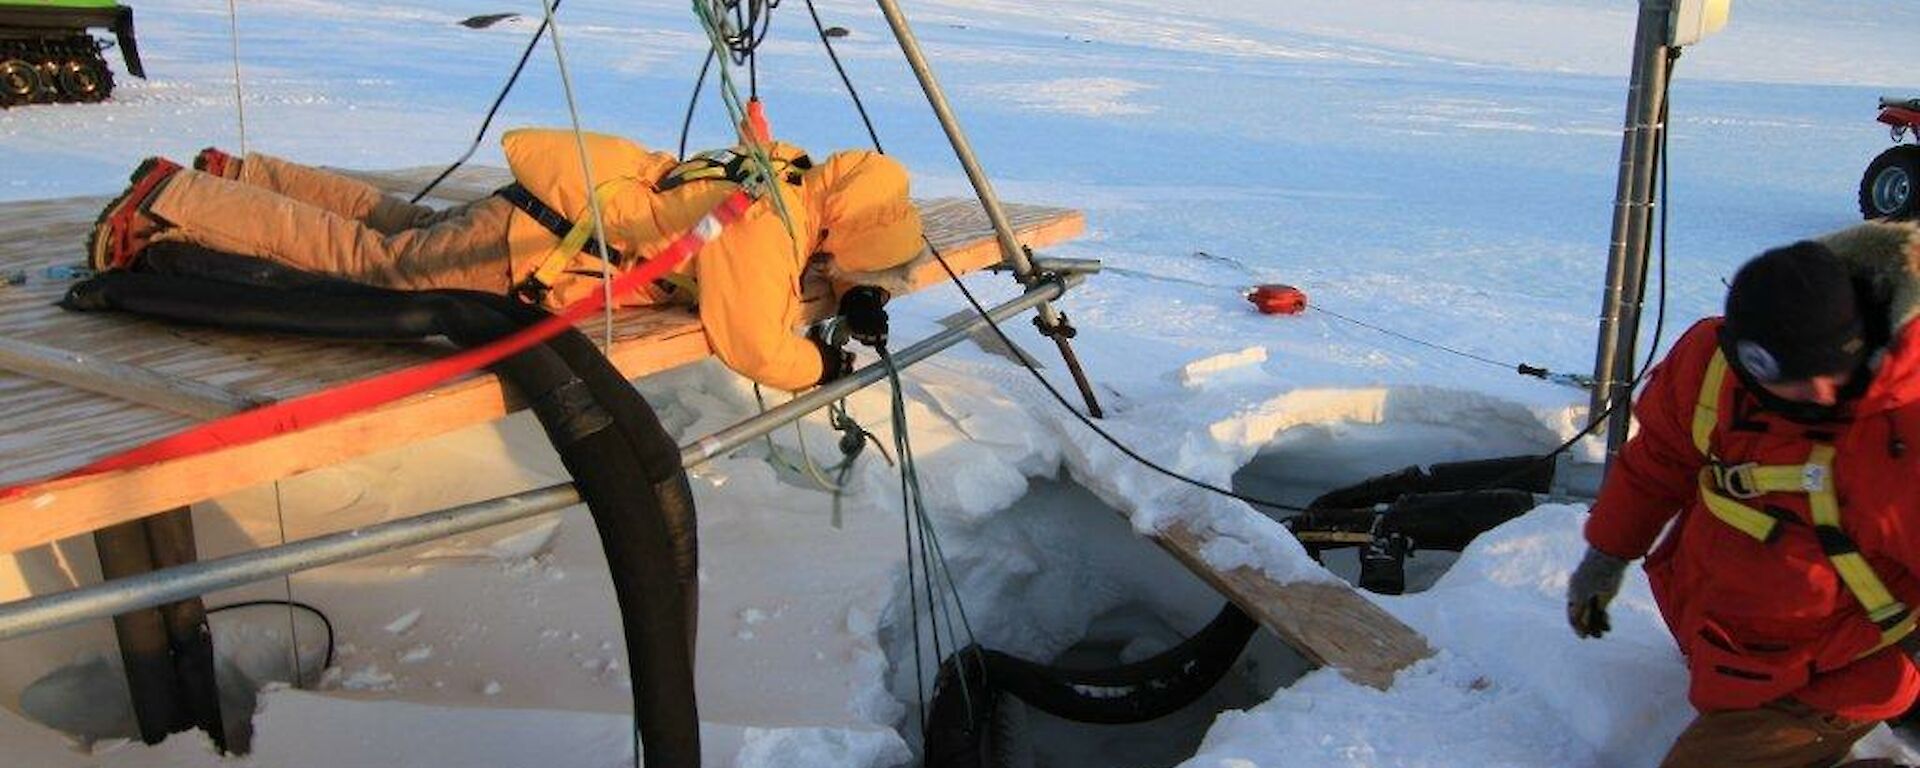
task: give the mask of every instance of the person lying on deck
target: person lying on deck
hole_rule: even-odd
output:
[[[175,242],[272,261],[308,271],[398,290],[465,289],[505,294],[557,309],[602,289],[602,278],[653,257],[733,191],[752,167],[743,147],[704,153],[684,162],[617,136],[585,134],[611,265],[602,264],[598,242],[567,248],[563,236],[592,217],[574,134],[570,130],[518,129],[501,140],[515,183],[477,201],[442,209],[409,203],[356,179],[258,153],[237,157],[211,147],[199,153],[190,169],[160,157],[146,159],[131,176],[129,188],[104,208],[88,238],[89,261],[96,271],[136,268],[150,243]],[[709,343],[726,365],[763,385],[795,391],[848,373],[852,356],[816,339],[801,336],[803,271],[822,263],[854,339],[884,341],[887,298],[903,290],[923,251],[921,220],[908,197],[908,174],[895,160],[870,151],[845,151],[815,165],[798,147],[775,141],[766,145],[791,227],[768,198],[761,200],[720,236],[626,304],[696,303]]]

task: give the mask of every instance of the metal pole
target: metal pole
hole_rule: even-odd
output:
[[[1013,266],[1017,277],[1023,283],[1032,278],[1033,267],[1028,255],[1016,238],[1012,227],[989,180],[980,166],[968,139],[962,130],[941,87],[935,78],[914,34],[895,0],[877,0],[880,8],[892,29],[910,67],[923,89],[967,176],[973,187],[994,230],[1004,258]],[[1042,304],[1041,313],[1050,325],[1053,321],[1051,308]]]
[[[773,430],[887,377],[883,366],[874,364],[808,392],[801,396],[766,411],[760,416],[699,439],[682,448],[682,466],[691,467],[726,453]],[[929,338],[892,354],[900,367],[909,366],[958,343],[986,325],[986,319],[977,316]],[[1083,281],[1083,276],[1076,274],[1033,285],[1020,297],[989,310],[987,314],[996,322],[1001,322],[1063,294],[1069,288]]]
[[[510,496],[197,563],[181,565],[54,594],[0,604],[0,641],[88,619],[109,616],[180,600],[216,590],[262,580],[495,525],[578,503],[580,497],[569,483]]]
[[[1017,281],[1029,285],[1037,276],[1027,251],[1017,240],[990,181],[980,166],[974,152],[900,8],[896,0],[876,0],[951,144],[993,227],[1004,258],[1014,269]],[[1054,339],[1087,406],[1090,415],[1096,418],[1102,417],[1101,408],[1069,342],[1073,332],[1063,317],[1050,304],[1042,303],[1038,306],[1039,324],[1042,334]]]
[[[1618,403],[1607,425],[1609,463],[1624,442],[1631,419],[1626,407],[1632,395],[1636,347],[1650,239],[1654,169],[1661,109],[1664,102],[1670,26],[1671,0],[1642,0],[1636,33],[1617,183],[1612,236],[1594,372],[1595,384],[1590,401],[1590,413],[1596,417]]]
[[[579,503],[581,499],[573,484],[563,483],[508,496],[203,562],[181,565],[62,592],[0,604],[0,641],[81,621],[157,606],[214,591],[505,523]],[[690,467],[712,459],[886,377],[884,369],[876,363],[750,419],[681,447],[682,464]],[[993,321],[1003,321],[1059,296],[1085,278],[1078,274],[1032,285],[1024,295],[987,311]],[[893,354],[899,366],[908,366],[956,344],[986,325],[987,319],[978,317]]]

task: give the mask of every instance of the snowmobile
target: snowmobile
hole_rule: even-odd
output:
[[[1879,98],[1880,112],[1876,120],[1889,126],[1895,145],[1878,155],[1869,165],[1860,183],[1858,198],[1860,211],[1866,219],[1910,219],[1920,210],[1920,199],[1916,199],[1914,187],[1916,179],[1920,179],[1920,144],[1902,142],[1909,137],[1920,143],[1920,98],[1883,96]]]
[[[132,9],[110,0],[0,0],[0,108],[39,103],[98,102],[110,96],[114,78],[101,52],[117,44],[129,75],[145,78],[135,39]],[[107,28],[116,40],[110,43],[98,40],[87,31],[92,28]]]

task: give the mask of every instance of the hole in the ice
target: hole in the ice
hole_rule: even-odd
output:
[[[1072,481],[1039,481],[1006,511],[971,525],[946,523],[940,532],[980,645],[1028,660],[1071,669],[1106,668],[1135,661],[1171,647],[1209,623],[1226,601],[1151,542],[1136,534],[1121,514]],[[1195,701],[1166,716],[1140,724],[1100,725],[1072,722],[1043,713],[1006,695],[999,719],[1009,743],[999,750],[1001,765],[1151,767],[1172,766],[1191,756],[1220,711],[1254,705],[1310,669],[1308,664],[1269,633],[1257,630],[1225,677]],[[899,728],[918,754],[922,751],[912,633],[905,620],[908,603],[903,582],[880,638],[891,659],[889,688],[906,707]],[[936,671],[927,626],[922,622],[923,681],[930,696]]]
[[[1418,422],[1372,424],[1340,422],[1299,426],[1280,433],[1231,479],[1235,492],[1303,507],[1322,494],[1403,468],[1508,456],[1537,455],[1551,448],[1550,436],[1541,428],[1522,430],[1484,420],[1460,419],[1458,425]],[[1458,558],[1457,552],[1419,548],[1405,560],[1406,591],[1415,592],[1429,588]],[[1345,548],[1323,551],[1322,560],[1329,570],[1353,583],[1360,575],[1359,548]],[[1263,509],[1277,519],[1286,513]]]
[[[215,650],[215,678],[230,749],[245,752],[251,732],[250,722],[261,690],[271,685],[291,685],[295,679],[287,647],[289,630],[299,634],[301,674],[297,678],[310,686],[320,681],[325,653],[325,628],[316,618],[294,613],[292,628],[285,607],[258,605],[210,614],[207,621]],[[139,737],[125,670],[119,659],[103,653],[86,653],[71,663],[48,672],[21,689],[20,711],[35,721],[66,734],[82,745],[110,739],[135,739]]]

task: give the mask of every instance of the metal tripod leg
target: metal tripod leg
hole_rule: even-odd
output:
[[[1014,270],[1017,281],[1027,288],[1042,277],[1035,269],[1027,250],[1015,238],[1014,231],[989,180],[982,169],[922,51],[896,0],[877,0],[879,5],[972,185],[993,228],[1004,259]],[[1085,401],[1089,415],[1098,418],[1102,413],[1090,384],[1068,342],[1074,332],[1064,317],[1047,302],[1037,306],[1037,321],[1042,333],[1054,339]]]

